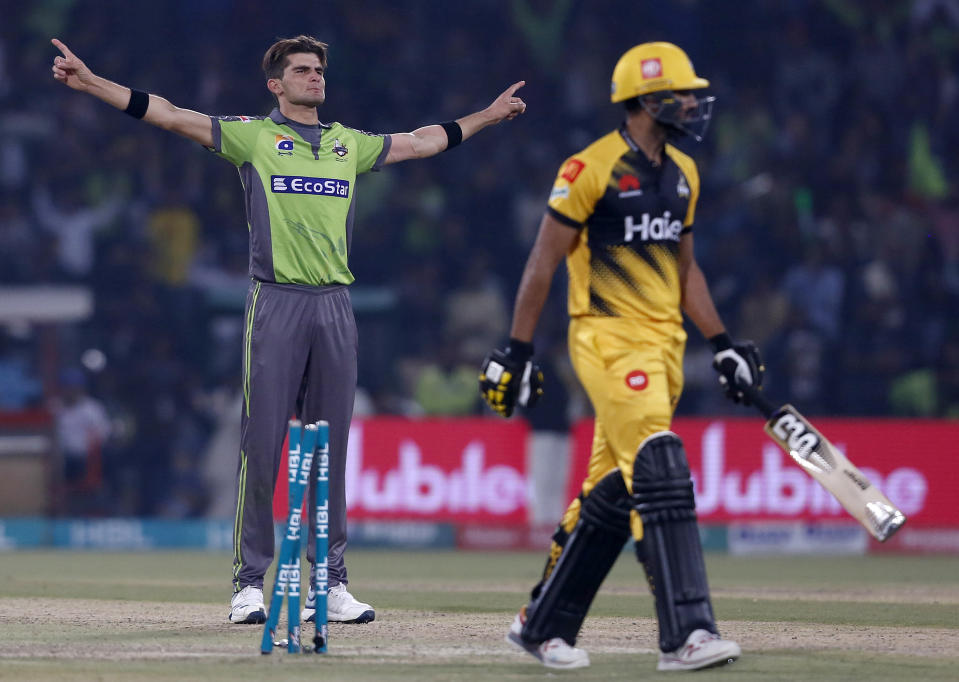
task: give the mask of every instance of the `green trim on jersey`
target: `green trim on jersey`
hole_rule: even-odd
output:
[[[269,117],[229,117],[213,119],[214,145],[212,151],[238,167],[245,190],[248,225],[250,230],[251,276],[262,281],[311,285],[350,284],[355,280],[347,265],[357,175],[375,169],[388,149],[388,137],[360,132],[337,123],[308,126],[289,121],[276,111]]]
[[[243,370],[243,384],[244,404],[246,412],[246,416],[250,417],[250,393],[252,358],[252,332],[255,316],[256,307],[260,290],[261,282],[256,282],[254,289],[246,323],[243,354],[244,355]]]
[[[234,592],[238,592],[241,588],[238,583],[238,576],[243,564],[242,555],[242,537],[243,515],[245,504],[245,499],[247,472],[247,456],[245,452],[241,450],[241,464],[238,487],[237,504],[234,526],[234,565],[233,576]]]

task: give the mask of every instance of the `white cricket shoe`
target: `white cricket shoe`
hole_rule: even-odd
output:
[[[736,642],[725,640],[714,634],[704,629],[697,629],[690,634],[684,645],[672,652],[661,652],[657,667],[658,671],[686,671],[727,664],[736,660],[741,654],[740,646]]]
[[[314,622],[315,618],[315,605],[316,595],[314,587],[309,585],[307,596],[301,611],[301,621],[306,622]]]
[[[536,658],[547,668],[560,669],[572,669],[590,666],[589,656],[585,650],[571,646],[564,640],[558,636],[536,644],[531,644],[524,641],[521,637],[522,628],[525,621],[525,607],[515,617],[506,636],[506,641],[525,651]]]
[[[314,587],[310,584],[306,599],[300,615],[302,622],[314,622],[315,618],[315,592]]]
[[[262,589],[249,585],[234,594],[231,600],[231,611],[228,619],[234,624],[259,624],[265,622],[266,616]]]
[[[346,588],[345,584],[340,583],[329,588],[327,598],[327,614],[329,622],[350,623],[360,624],[372,622],[375,618],[375,611],[371,605],[356,600]],[[312,621],[315,608],[315,596],[312,588],[308,591],[307,607],[302,612],[306,615],[308,607],[313,606],[309,611],[309,618],[303,615],[302,620]]]

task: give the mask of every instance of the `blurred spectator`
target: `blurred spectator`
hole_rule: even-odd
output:
[[[194,210],[180,197],[174,186],[167,185],[168,190],[164,202],[150,213],[148,220],[148,227],[152,253],[151,268],[153,276],[159,281],[174,288],[185,284],[197,251],[197,245],[200,228],[199,218]]]
[[[95,262],[94,240],[98,231],[102,230],[118,216],[123,206],[121,198],[115,195],[98,205],[89,206],[84,200],[81,186],[75,182],[56,187],[55,191],[44,185],[37,187],[33,194],[33,208],[40,225],[55,238],[59,267],[68,278],[84,278],[90,275]]]
[[[445,339],[432,347],[432,352],[428,352],[423,355],[414,379],[414,396],[424,415],[431,416],[463,416],[476,413],[479,405],[476,364],[472,359],[464,356],[461,339],[454,337]]]
[[[445,319],[443,332],[447,338],[461,339],[459,348],[463,361],[478,367],[489,348],[495,346],[508,333],[509,313],[505,296],[500,285],[491,268],[492,260],[485,249],[474,249],[471,257],[460,272],[461,284],[447,295],[444,303]]]
[[[783,292],[791,303],[799,312],[812,329],[830,343],[838,341],[841,324],[842,305],[844,300],[845,278],[844,273],[837,267],[826,262],[823,245],[817,241],[807,246],[802,260],[787,271],[782,283]]]
[[[23,206],[14,200],[12,192],[10,196],[0,195],[0,274],[0,283],[19,283],[33,281],[39,272],[43,272],[36,256],[42,255],[41,250],[36,248],[35,230]]]
[[[786,293],[775,286],[775,279],[770,268],[760,265],[751,285],[741,299],[736,329],[741,337],[755,342],[759,348],[766,348],[771,340],[783,327],[789,314],[790,304]]]
[[[102,462],[104,446],[111,433],[111,423],[103,404],[87,392],[87,382],[82,368],[70,367],[62,372],[59,380],[60,396],[52,405],[58,449],[63,461],[62,478],[65,485],[66,511],[76,513],[81,510],[89,510],[92,500],[88,497],[98,492],[102,483]]]
[[[31,331],[29,325],[15,325],[11,328],[0,326],[0,410],[20,410],[36,406],[42,397],[42,386],[36,369]]]
[[[792,307],[786,323],[768,347],[767,361],[775,373],[785,377],[776,392],[784,390],[784,394],[801,406],[803,410],[811,414],[828,412],[827,408],[832,406],[826,384],[830,375],[823,370],[829,365],[829,349],[822,333],[810,323],[803,308]]]

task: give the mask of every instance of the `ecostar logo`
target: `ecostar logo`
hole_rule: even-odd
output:
[[[411,436],[400,439],[394,467],[384,471],[363,467],[363,425],[353,424],[350,429],[346,473],[347,508],[412,516],[442,513],[505,516],[526,508],[529,484],[522,471],[507,465],[487,465],[484,443],[475,440],[469,441],[460,453],[457,468],[445,472],[441,467],[424,462],[421,446]]]
[[[271,175],[271,188],[273,193],[309,194],[341,197],[345,198],[349,196],[350,181],[339,179],[292,176]]]
[[[781,449],[772,443],[764,443],[762,451],[762,469],[749,472],[726,470],[725,426],[721,423],[711,424],[703,433],[701,445],[701,470],[693,473],[696,495],[697,513],[702,517],[710,515],[771,515],[789,517],[809,515],[845,515],[844,510],[835,498],[785,456]],[[895,468],[886,477],[868,467],[860,467],[862,473],[890,498],[907,516],[918,513],[923,509],[929,487],[927,480],[919,470],[909,467]],[[838,449],[845,451],[843,444],[835,443]]]

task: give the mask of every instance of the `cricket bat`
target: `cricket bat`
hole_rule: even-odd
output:
[[[738,387],[767,419],[764,430],[802,468],[835,497],[851,516],[858,520],[878,541],[883,542],[893,535],[906,521],[905,515],[844,455],[803,416],[796,408],[789,404],[776,408],[759,389],[738,384]]]

